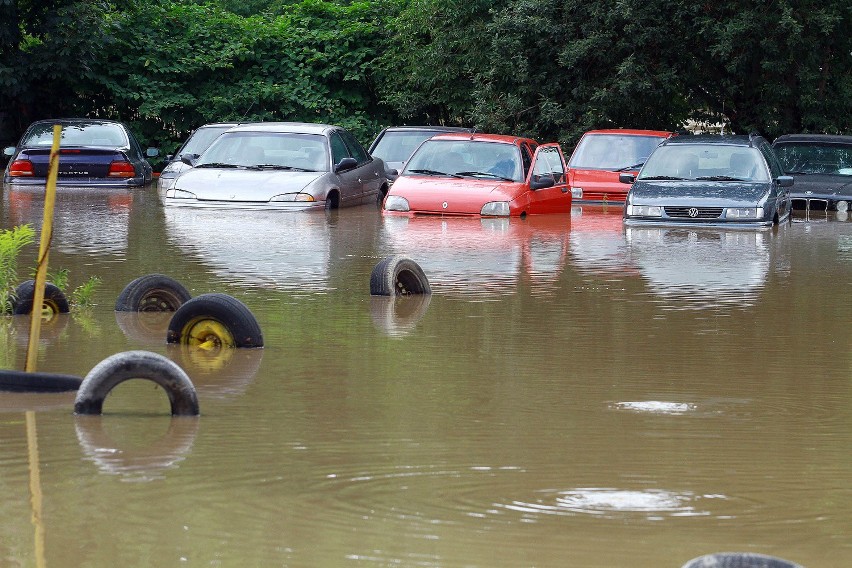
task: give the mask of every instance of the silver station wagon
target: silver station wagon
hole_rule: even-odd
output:
[[[370,156],[353,136],[343,128],[330,124],[282,123],[257,123],[233,128],[220,135],[211,146],[198,157],[182,157],[192,167],[178,175],[171,187],[164,192],[165,206],[188,206],[214,208],[300,210],[329,209],[381,201],[387,192],[388,185],[383,160]]]

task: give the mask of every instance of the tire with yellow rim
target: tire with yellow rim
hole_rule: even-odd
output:
[[[49,319],[57,314],[69,312],[69,305],[67,299],[62,291],[56,285],[46,281],[45,286],[42,312]],[[33,308],[33,301],[35,293],[35,284],[34,280],[29,280],[16,287],[15,292],[15,299],[13,307],[13,313],[17,315],[30,314]]]
[[[200,295],[187,301],[176,310],[169,323],[167,334],[167,343],[187,345],[210,351],[228,348],[256,348],[263,347],[263,339],[260,327],[255,317],[245,304],[231,296],[219,293],[209,293]]]

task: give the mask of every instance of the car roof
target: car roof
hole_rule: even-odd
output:
[[[614,134],[625,135],[646,136],[669,137],[675,133],[668,131],[633,129],[599,129],[597,130],[591,130],[584,133],[585,135]]]
[[[724,135],[702,134],[700,135],[692,135],[674,136],[666,140],[661,144],[666,145],[699,144],[710,144],[729,145],[744,146],[748,147],[752,146],[752,140],[760,140],[760,136],[740,135]]]
[[[794,142],[808,142],[827,143],[852,144],[852,136],[844,135],[810,134],[789,134],[777,137],[772,144]]]
[[[270,132],[289,133],[312,134],[323,134],[332,129],[342,129],[341,127],[325,124],[293,122],[259,122],[257,123],[248,123],[232,128],[229,132]]]
[[[471,141],[494,142],[513,144],[519,141],[526,141],[536,145],[538,144],[535,140],[517,136],[480,133],[443,133],[432,137],[431,140],[451,140],[462,141],[467,140]]]
[[[40,124],[56,124],[69,125],[85,123],[88,124],[113,124],[121,126],[125,126],[123,122],[108,119],[90,118],[60,118],[56,119],[45,119],[36,121],[30,124],[30,127]]]
[[[417,125],[405,125],[401,126],[390,126],[383,129],[383,132],[405,131],[424,131],[447,132],[471,132],[472,129],[464,127],[441,126],[427,125],[415,126]]]

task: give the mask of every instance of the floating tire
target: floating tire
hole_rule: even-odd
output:
[[[84,378],[71,375],[32,372],[26,372],[10,370],[0,370],[0,391],[11,392],[56,393],[73,391],[78,390]]]
[[[128,351],[113,355],[97,364],[84,378],[75,399],[74,412],[79,415],[101,415],[105,398],[118,384],[131,379],[146,379],[152,381],[164,389],[169,399],[173,416],[198,416],[199,410],[196,389],[187,374],[175,363],[162,355],[145,351]]]
[[[382,296],[389,296],[419,294],[431,294],[431,287],[425,274],[419,265],[411,259],[401,256],[391,256],[380,261],[373,269],[370,279],[370,287],[371,295]]]
[[[256,348],[263,347],[263,339],[260,327],[256,319],[247,306],[232,296],[219,293],[209,293],[195,297],[180,306],[170,320],[166,339],[167,343],[188,345],[210,350],[235,347],[240,348]]]
[[[33,301],[35,293],[35,280],[29,280],[19,285],[15,290],[15,298],[12,311],[14,315],[22,315],[31,313],[33,306]],[[46,281],[45,286],[43,304],[44,309],[50,311],[53,315],[63,313],[69,313],[69,304],[63,292],[56,285]]]
[[[191,294],[182,284],[167,276],[159,274],[148,274],[135,279],[124,288],[116,300],[115,311],[124,312],[174,312],[183,304],[191,298]]]
[[[779,558],[762,554],[748,553],[725,552],[705,555],[694,559],[684,564],[682,568],[802,568],[801,565]]]

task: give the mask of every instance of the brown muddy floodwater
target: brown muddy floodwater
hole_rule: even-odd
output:
[[[142,349],[166,355],[184,367],[198,388],[202,417],[170,419],[166,397],[148,381],[124,382],[109,395],[103,417],[74,417],[72,395],[0,394],[0,566],[444,567],[679,568],[690,558],[719,551],[757,552],[781,557],[811,568],[844,568],[852,565],[852,221],[822,216],[761,232],[622,229],[620,210],[576,209],[572,216],[498,220],[383,218],[374,205],[321,214],[165,209],[151,187],[136,192],[60,189],[50,267],[69,269],[71,288],[93,275],[102,278],[93,307],[56,319],[42,332],[39,371],[85,374],[98,362],[117,352]],[[164,345],[168,319],[114,313],[114,301],[127,282],[147,273],[164,273],[182,282],[194,295],[221,291],[243,300],[261,324],[266,346],[215,360]],[[390,301],[369,296],[369,274],[381,257],[405,253],[422,265],[434,289],[432,297]],[[3,227],[40,222],[43,202],[38,192],[6,189],[2,201]],[[8,315],[0,351],[5,367],[23,369],[28,324]],[[31,415],[37,447],[26,437]]]

